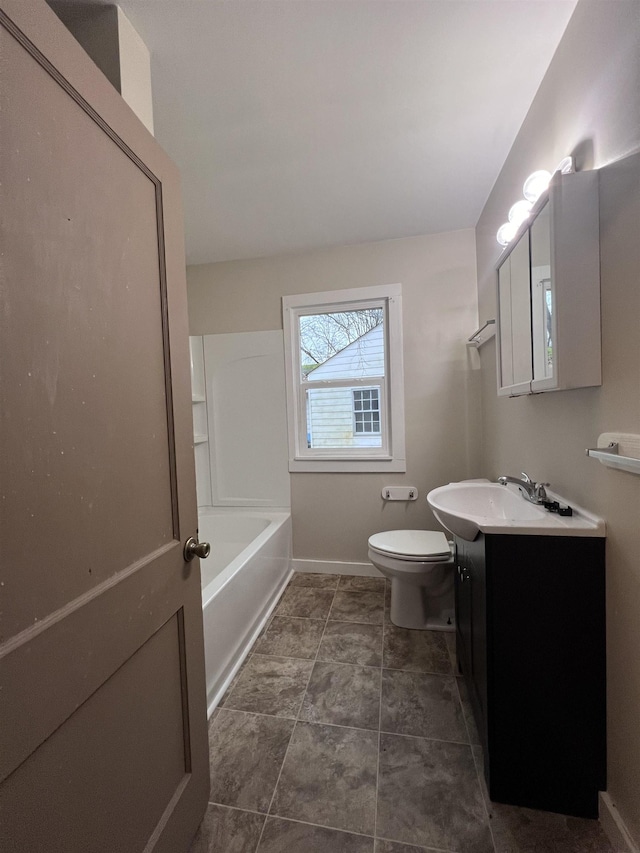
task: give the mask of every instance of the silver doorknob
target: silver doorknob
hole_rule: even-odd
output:
[[[209,542],[199,542],[194,537],[190,537],[185,544],[183,553],[185,562],[189,562],[196,556],[202,559],[208,558],[211,548]]]

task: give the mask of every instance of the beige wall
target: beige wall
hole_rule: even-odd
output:
[[[119,7],[115,5],[99,6],[75,0],[46,0],[53,10],[147,128],[153,134],[154,130],[153,117],[150,54],[142,39]]]
[[[117,12],[120,71],[120,91],[123,98],[153,135],[154,131],[152,96],[151,63],[149,51],[139,35],[119,6]]]
[[[407,474],[291,474],[294,557],[314,560],[366,561],[368,536],[379,530],[436,525],[424,499],[427,491],[440,484],[474,475],[480,436],[474,422],[480,409],[477,398],[479,371],[468,371],[468,353],[464,342],[477,326],[474,231],[470,230],[388,241],[274,258],[195,266],[188,268],[190,334],[244,332],[282,328],[281,299],[282,295],[401,282],[403,289],[403,320],[407,458]],[[383,485],[404,483],[419,487],[420,497],[416,503],[383,503],[380,493]]]
[[[526,470],[535,480],[546,480],[564,496],[601,514],[607,522],[608,706],[609,792],[636,841],[640,843],[640,476],[609,470],[584,455],[584,447],[594,446],[601,431],[640,432],[640,156],[626,156],[640,148],[640,6],[636,0],[581,0],[485,207],[476,229],[480,315],[495,317],[495,263],[501,251],[494,237],[511,204],[518,199],[524,178],[537,168],[552,168],[564,155],[574,152],[582,168],[605,168],[600,172],[603,384],[600,388],[546,394],[514,399],[496,398],[495,342],[482,349],[483,474],[490,477]]]
[[[120,63],[118,39],[118,8],[112,5],[106,6],[92,6],[87,3],[79,3],[68,0],[46,0],[50,6],[98,67],[117,90],[120,91]]]

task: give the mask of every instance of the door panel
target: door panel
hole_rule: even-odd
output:
[[[0,730],[0,779],[4,779],[47,737],[100,687],[175,611],[171,596],[175,560],[166,552],[161,559],[154,561],[153,580],[151,585],[146,571],[137,570],[107,587],[97,587],[91,596],[53,616],[45,629],[12,639],[11,647],[3,647],[0,661],[3,692],[2,726]],[[140,605],[133,608],[129,603],[134,601]]]
[[[181,665],[178,642],[178,616],[174,615],[85,702],[67,725],[60,727],[11,777],[2,793],[3,832],[15,841],[4,849],[19,853],[40,850],[63,853],[68,850],[69,827],[73,827],[79,812],[93,815],[91,824],[82,828],[87,850],[111,853],[142,849],[162,816],[163,804],[169,802],[185,777],[185,759],[181,693]],[[46,808],[38,808],[38,820],[25,820],[23,803],[30,800],[46,804]],[[149,695],[164,709],[159,716],[148,702]],[[83,754],[84,762],[78,767],[75,755]],[[120,821],[113,821],[113,815],[129,816]],[[158,680],[155,673],[163,671],[163,678]]]
[[[0,161],[3,310],[0,314],[0,542],[0,850],[40,850],[179,853],[187,848],[204,811],[208,795],[208,757],[199,564],[183,562],[181,543],[197,529],[192,440],[184,252],[178,174],[158,145],[46,5],[38,0],[0,0],[0,31],[3,71]]]
[[[5,440],[25,450],[7,459],[5,500],[9,501],[21,535],[6,536],[4,551],[7,560],[21,563],[20,575],[8,583],[29,589],[29,595],[18,595],[2,629],[13,635],[173,539],[172,495],[165,381],[160,277],[155,184],[73,99],[56,97],[59,85],[15,40],[7,38],[3,50],[9,94],[3,112],[8,157],[4,189],[12,203],[12,217],[7,221],[6,239],[21,249],[10,253],[5,267],[8,285],[4,306],[12,319],[3,330],[10,372],[24,398],[5,421]],[[21,120],[26,109],[20,86],[32,92],[28,123]],[[52,559],[66,563],[63,575],[53,570]],[[134,514],[121,496],[124,491],[137,508]],[[24,541],[29,542],[29,560],[24,560]],[[42,281],[43,287],[28,288],[31,281]]]

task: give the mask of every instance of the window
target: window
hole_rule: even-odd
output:
[[[290,471],[405,471],[402,361],[401,297],[400,285],[384,286],[283,297],[287,389]]]
[[[354,390],[353,395],[354,417],[354,432],[357,434],[373,433],[380,434],[379,388],[371,389]]]

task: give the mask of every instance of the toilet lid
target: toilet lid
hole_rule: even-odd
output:
[[[411,559],[438,560],[450,556],[451,550],[448,541],[442,532],[419,530],[398,530],[382,532],[372,535],[368,541],[370,547],[383,553]]]

